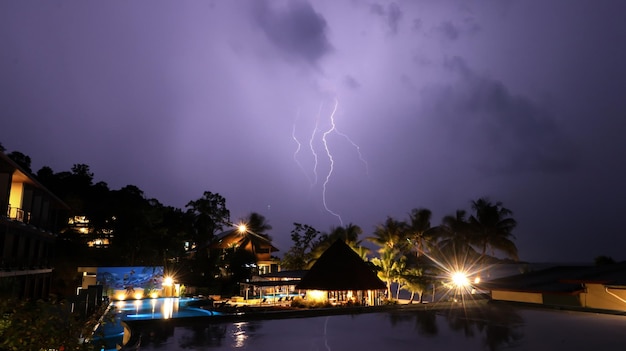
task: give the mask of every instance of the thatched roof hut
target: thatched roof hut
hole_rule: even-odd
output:
[[[378,278],[376,273],[372,269],[366,262],[342,240],[337,240],[322,254],[309,271],[296,286],[296,289],[309,290],[341,291],[364,290],[376,290],[385,289],[386,285]]]

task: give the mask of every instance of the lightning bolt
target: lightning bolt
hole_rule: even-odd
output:
[[[329,149],[327,140],[327,136],[334,131],[336,131],[336,127],[335,123],[334,116],[337,110],[338,105],[338,101],[336,98],[333,110],[330,116],[330,120],[331,126],[328,130],[323,133],[322,138],[322,142],[326,151],[326,153],[330,162],[330,166],[323,185],[323,192],[322,194],[323,204],[327,212],[328,212],[338,218],[339,221],[342,227],[343,225],[343,221],[340,215],[329,208],[326,201],[327,185],[329,182],[334,170],[334,159],[332,154]]]
[[[320,102],[316,117],[315,126],[312,131],[308,140],[308,144],[310,151],[314,158],[313,173],[314,179],[311,178],[298,159],[298,155],[301,153],[303,145],[296,136],[296,124],[294,121],[292,132],[292,138],[295,142],[297,146],[293,156],[295,161],[308,178],[312,188],[318,181],[318,174],[319,156],[315,146],[316,137],[321,133],[321,144],[324,149],[325,155],[329,162],[329,169],[325,176],[322,186],[322,203],[326,211],[337,218],[343,227],[343,220],[340,214],[331,209],[328,204],[327,198],[328,186],[334,173],[335,161],[332,150],[329,144],[328,136],[334,133],[345,139],[356,151],[360,161],[364,164],[366,173],[369,176],[369,169],[368,164],[361,152],[358,144],[353,141],[350,137],[338,129],[335,122],[335,116],[337,112],[339,104],[339,100],[335,97],[332,110],[328,118],[330,127],[322,132],[319,128],[320,118],[322,114],[324,103]],[[300,118],[300,110],[298,110],[296,121]]]
[[[313,142],[318,130],[319,118],[321,114],[323,103],[320,103],[320,104],[316,118],[316,122],[313,131],[309,140],[309,145],[312,155],[313,153],[314,159],[314,165],[313,169],[314,177],[314,181],[313,185],[317,184],[317,180],[318,174],[317,175],[318,158],[318,154],[317,154],[313,145]]]
[[[369,177],[369,167],[367,162],[364,158],[360,150],[360,146],[353,141],[349,136],[341,132],[335,127],[335,133],[343,137],[354,147],[357,152],[360,161],[364,164],[366,173]]]

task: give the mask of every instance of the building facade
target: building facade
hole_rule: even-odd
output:
[[[51,278],[53,269],[52,264],[54,256],[54,241],[59,229],[57,224],[66,222],[64,214],[68,208],[62,201],[49,191],[32,176],[4,154],[0,152],[0,294],[23,298],[36,298],[47,297],[50,291]]]

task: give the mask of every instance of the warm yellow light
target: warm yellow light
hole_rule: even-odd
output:
[[[247,231],[247,226],[244,224],[239,224],[237,228],[238,232],[241,233],[246,233]]]
[[[158,293],[156,292],[151,292],[150,295],[151,298],[154,299],[158,297]]]
[[[481,279],[478,275],[476,278],[475,276],[474,283],[475,284],[479,284],[481,280]]]
[[[307,296],[311,298],[311,300],[318,301],[325,301],[326,299],[326,295],[327,295],[325,291],[315,290],[310,290],[312,291],[307,291]]]
[[[458,287],[463,287],[469,285],[469,281],[465,273],[461,272],[456,272],[452,274],[452,283]]]
[[[140,292],[135,292],[133,296],[136,300],[141,299],[143,296],[144,295]]]
[[[173,284],[173,278],[171,277],[165,277],[163,281],[163,286],[172,286]]]
[[[122,301],[126,299],[126,294],[124,293],[120,293],[116,294],[116,299],[120,301]]]

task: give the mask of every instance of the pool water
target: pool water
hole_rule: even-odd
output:
[[[466,351],[499,350],[622,350],[626,344],[626,316],[552,310],[511,306],[503,304],[487,304],[478,308],[436,311],[414,310],[290,319],[263,320],[229,323],[200,322],[190,326],[171,326],[155,325],[154,330],[144,334],[141,343],[141,350],[229,350],[238,349],[261,350],[392,350],[396,351],[415,350],[462,350]]]
[[[209,316],[219,314],[219,312],[214,312],[195,307],[188,306],[188,303],[197,299],[185,298],[158,298],[154,299],[145,299],[139,300],[117,301],[110,304],[108,312],[103,319],[103,322],[98,327],[91,342],[102,350],[116,350],[117,346],[122,344],[124,329],[121,322],[128,320],[138,320],[161,319],[193,317],[198,316]]]

